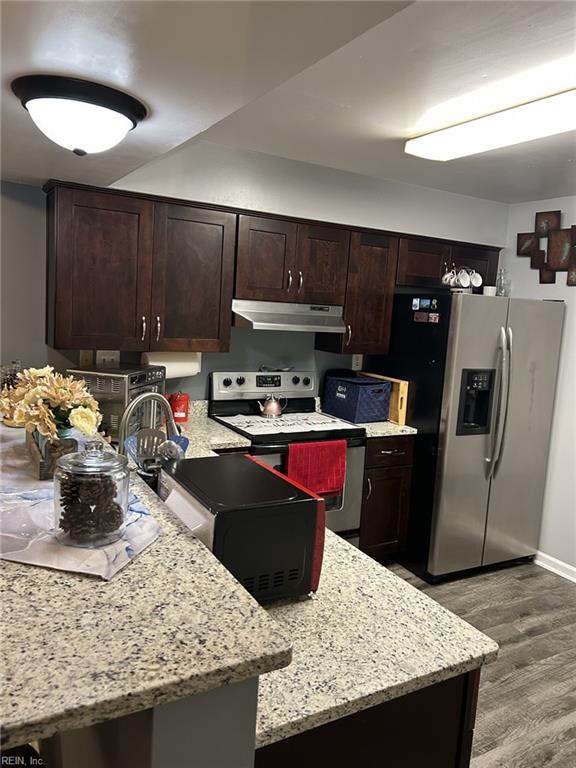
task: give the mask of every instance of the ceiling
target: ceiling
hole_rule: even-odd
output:
[[[212,142],[349,171],[505,202],[516,202],[576,194],[576,136],[573,132],[442,164],[403,154],[404,139],[508,106],[512,97],[518,103],[576,86],[576,4],[572,2],[364,2],[359,0],[188,2],[154,1],[100,2],[39,2],[2,2],[2,178],[39,185],[51,176],[105,186],[198,135]],[[39,132],[10,90],[10,81],[18,75],[43,72],[88,78],[123,89],[145,101],[151,115],[113,151],[80,158],[50,142]]]
[[[576,194],[576,136],[573,132],[443,163],[413,157],[403,153],[404,139],[510,106],[510,100],[520,103],[576,86],[576,5],[572,2],[418,2],[408,7],[209,129],[202,137],[210,141],[381,178],[391,179],[502,202],[516,202]]]
[[[171,2],[157,0],[150,2],[2,2],[2,178],[25,183],[42,183],[49,177],[106,185],[191,138],[309,66],[409,4],[405,2]],[[37,73],[72,75],[115,86],[145,101],[151,115],[113,151],[80,158],[52,143],[39,132],[10,90],[10,82],[19,75]]]

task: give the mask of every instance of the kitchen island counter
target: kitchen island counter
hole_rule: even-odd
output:
[[[4,700],[2,710],[7,745],[13,745],[152,707],[260,674],[255,746],[265,747],[479,668],[496,657],[497,644],[328,530],[319,592],[311,598],[277,602],[262,609],[136,476],[132,486],[162,526],[162,534],[156,542],[110,582],[1,561],[4,596]],[[202,414],[184,432],[199,439],[187,452],[193,456],[213,456],[213,451],[231,448],[226,434],[223,443],[212,433],[202,442],[201,429],[208,419]]]
[[[257,720],[257,746],[261,747],[287,738],[332,721],[472,671],[495,659],[499,647],[495,642],[332,532],[327,531],[325,554],[319,590],[311,599],[278,602],[267,608],[268,613],[293,640],[293,660],[288,667],[263,675],[260,680]]]
[[[2,605],[1,667],[3,676],[0,712],[3,729],[3,745],[7,747],[133,713],[257,676],[291,662],[291,642],[280,626],[262,609],[200,541],[195,538],[135,474],[131,486],[161,525],[160,537],[108,582],[92,577],[0,560],[0,585]],[[23,431],[0,426],[0,439],[3,450],[3,486],[10,485],[10,469],[27,459]],[[17,442],[18,460],[5,454],[8,444]]]

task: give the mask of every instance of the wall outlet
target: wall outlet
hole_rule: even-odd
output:
[[[120,351],[116,350],[96,350],[96,368],[118,368],[120,363]]]
[[[357,354],[352,354],[352,362],[351,366],[353,371],[361,371],[363,367],[363,355]]]

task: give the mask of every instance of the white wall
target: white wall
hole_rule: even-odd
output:
[[[524,298],[561,299],[567,302],[553,426],[552,431],[540,549],[544,554],[576,568],[576,344],[576,287],[567,287],[566,282],[566,273],[558,273],[556,285],[540,284],[538,270],[531,270],[528,258],[516,256],[516,233],[533,231],[535,212],[540,211],[559,210],[563,212],[562,227],[568,227],[576,222],[576,196],[511,205],[509,211],[507,247],[502,254],[501,265],[508,269],[512,280],[512,296]]]
[[[5,363],[18,359],[26,366],[41,366],[49,363],[63,370],[69,364],[69,360],[45,345],[46,261],[46,229],[45,196],[40,188],[6,182],[2,182],[0,199],[1,227],[1,289],[0,362]]]
[[[356,174],[254,152],[229,148],[198,139],[144,166],[116,182],[113,187],[300,217],[501,246],[506,243],[507,204],[501,203],[390,181],[385,181]]]

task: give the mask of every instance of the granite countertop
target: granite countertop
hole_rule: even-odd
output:
[[[190,444],[186,453],[186,458],[194,458],[215,455],[214,450],[225,450],[250,447],[250,440],[208,417],[208,401],[191,401],[189,418],[187,422],[181,425],[183,435],[189,438]]]
[[[417,433],[417,429],[410,426],[400,426],[390,421],[386,421],[382,422],[375,422],[363,423],[356,425],[365,428],[367,438],[392,437],[403,435],[412,435]]]
[[[288,667],[263,675],[260,679],[257,721],[257,746],[263,746],[477,668],[495,658],[499,647],[495,642],[403,580],[328,530],[319,590],[313,598],[294,602],[282,601],[267,608],[268,613],[294,641],[292,662]]]
[[[155,706],[234,681],[260,675],[257,746],[268,744],[478,667],[496,657],[497,644],[328,530],[320,589],[314,597],[261,608],[210,553],[135,475],[132,487],[162,525],[161,537],[108,583],[88,577],[0,561],[0,584],[3,592],[2,713],[7,747]],[[206,402],[192,403],[191,416],[183,431],[191,440],[187,457],[213,456],[215,450],[246,447],[249,441],[207,417]]]
[[[201,542],[196,539],[135,474],[131,486],[163,527],[158,539],[110,581],[0,560],[0,594],[2,618],[0,717],[7,747],[152,707],[232,682],[246,679],[290,663],[291,643],[280,626],[249,595]],[[9,482],[5,464],[3,482]]]
[[[222,450],[249,447],[250,441],[232,430],[208,417],[208,401],[191,401],[190,406],[190,415],[187,423],[182,425],[182,433],[190,439],[190,445],[186,455],[189,458],[210,455],[215,450]],[[400,426],[390,421],[363,423],[355,425],[365,429],[367,438],[390,437],[401,435],[417,434],[417,430],[409,426]],[[317,409],[321,411],[320,402],[317,398]]]

